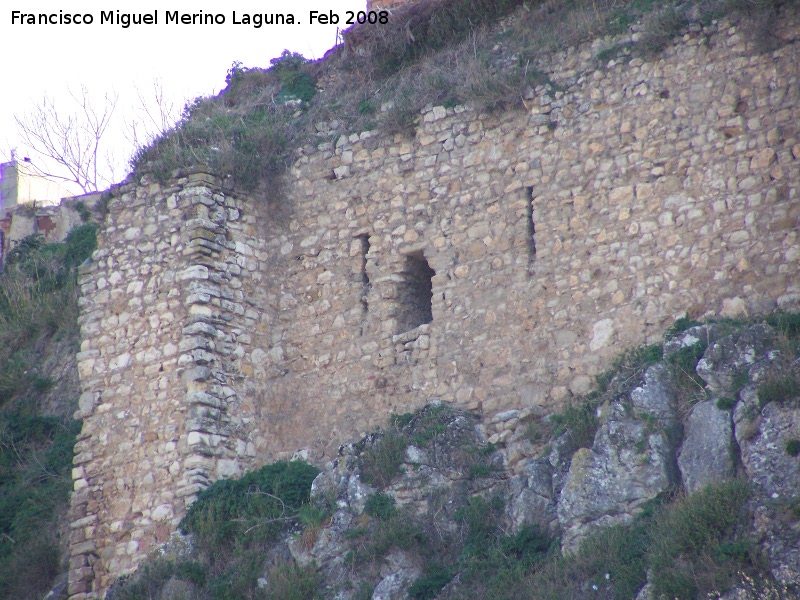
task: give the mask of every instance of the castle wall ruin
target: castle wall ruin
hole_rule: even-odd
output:
[[[428,107],[412,137],[371,131],[348,135],[335,123],[319,124],[319,145],[305,148],[286,179],[283,207],[227,189],[225,182],[198,172],[162,185],[146,178],[117,188],[92,264],[82,267],[81,350],[78,359],[83,390],[78,417],[85,420],[75,457],[69,594],[76,600],[100,597],[116,577],[129,572],[173,531],[196,494],[211,482],[298,452],[317,463],[333,458],[338,446],[384,424],[389,414],[409,411],[436,399],[490,416],[512,408],[549,412],[591,390],[593,379],[626,347],[656,341],[677,316],[731,317],[797,308],[800,301],[800,23],[795,19],[780,26],[781,48],[759,55],[743,31],[724,22],[688,33],[655,59],[597,63],[589,47],[554,56],[548,74],[559,90],[537,89],[522,111],[483,114],[461,107]]]

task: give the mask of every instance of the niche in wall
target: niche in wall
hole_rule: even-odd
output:
[[[398,311],[397,315],[398,325],[398,333],[405,332],[432,321],[432,278],[435,274],[422,253],[407,254],[399,275],[401,280],[398,284]]]

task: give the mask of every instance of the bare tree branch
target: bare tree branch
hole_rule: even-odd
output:
[[[146,94],[137,86],[138,105],[135,110],[137,115],[127,123],[127,138],[134,148],[139,149],[151,144],[159,137],[174,126],[181,116],[181,108],[167,98],[160,80],[154,79],[152,83],[152,91]]]
[[[36,153],[58,165],[59,170],[36,168],[42,175],[75,183],[86,193],[94,191],[113,182],[113,173],[104,176],[103,162],[106,157],[101,152],[103,138],[108,128],[117,103],[117,95],[105,94],[102,105],[98,108],[91,101],[86,87],[82,85],[80,94],[69,92],[76,105],[74,113],[64,109],[47,96],[24,117],[14,117],[25,144]]]

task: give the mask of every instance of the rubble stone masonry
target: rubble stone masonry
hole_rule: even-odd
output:
[[[198,172],[162,185],[145,179],[116,188],[92,263],[81,269],[80,416],[84,421],[74,460],[69,594],[74,600],[100,597],[116,577],[129,572],[173,531],[197,493],[214,481],[298,452],[317,464],[335,456],[337,446],[385,423],[388,414],[410,411],[436,398],[491,417],[514,408],[547,413],[591,389],[593,380],[623,348],[657,340],[676,317],[736,316],[797,308],[800,301],[800,22],[789,18],[778,31],[784,43],[771,53],[757,53],[742,31],[723,22],[685,35],[656,58],[598,64],[588,46],[548,58],[556,90],[538,89],[525,110],[483,115],[462,107],[430,107],[412,136],[344,132],[340,123],[318,123],[319,146],[305,148],[287,178],[283,208],[223,188],[215,178]]]

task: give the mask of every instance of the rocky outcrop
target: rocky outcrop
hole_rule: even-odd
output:
[[[711,399],[699,403],[693,407],[686,421],[685,428],[685,438],[678,457],[678,463],[684,485],[689,494],[713,483],[720,483],[735,476],[735,451],[733,445],[733,427],[730,412],[718,408]]]
[[[794,374],[798,368],[776,349],[777,332],[763,322],[743,328],[717,324],[696,325],[664,342],[664,359],[638,371],[637,379],[617,377],[596,407],[597,430],[590,447],[579,448],[570,429],[556,436],[545,449],[529,427],[548,423],[531,411],[506,411],[489,420],[490,438],[501,446],[491,464],[497,469],[490,478],[474,480],[464,459],[464,446],[486,448],[485,431],[471,416],[455,412],[448,417],[444,436],[428,447],[408,445],[401,474],[383,491],[416,516],[437,512],[437,528],[456,532],[455,512],[470,496],[505,498],[504,518],[510,533],[534,523],[559,536],[563,553],[576,553],[590,535],[612,525],[631,523],[649,501],[682,489],[691,495],[710,485],[745,476],[752,484],[753,537],[770,563],[773,582],[761,583],[759,589],[800,590],[800,525],[794,517],[786,517],[800,502],[800,489],[797,485],[798,458],[785,451],[790,440],[800,438],[800,411],[796,397],[767,402],[758,399],[758,387],[777,374]],[[312,549],[298,552],[292,547],[298,561],[317,560],[335,581],[349,545],[346,529],[364,521],[365,500],[378,491],[361,481],[359,454],[380,441],[379,437],[342,448],[341,454],[314,483],[316,495],[335,493],[337,509],[331,526]],[[423,573],[416,557],[394,550],[381,562],[380,579],[372,599],[404,598],[409,585]],[[690,396],[680,382],[688,363],[676,359],[679,352],[698,358],[696,372],[706,384],[704,399],[697,401],[694,379]],[[761,597],[745,581],[725,597],[751,599]],[[653,598],[651,584],[640,591],[639,598]]]
[[[357,443],[342,445],[337,459],[327,464],[312,484],[312,497],[334,507],[329,526],[320,530],[313,544],[303,543],[301,538],[289,539],[288,544],[293,556],[299,564],[318,564],[328,587],[352,579],[352,565],[347,564],[348,552],[351,558],[359,543],[353,541],[352,531],[357,528],[381,527],[381,518],[365,510],[369,500],[380,490],[364,482],[367,457],[386,450],[387,435],[401,435],[404,442],[408,442],[402,460],[393,467],[397,471],[388,475],[392,481],[380,493],[393,499],[394,510],[404,511],[410,521],[420,518],[429,519],[431,527],[450,532],[456,531],[455,514],[476,493],[506,494],[509,487],[503,468],[502,456],[486,443],[476,417],[439,404],[431,404],[415,415],[399,434],[371,435]],[[406,598],[408,587],[419,578],[425,565],[421,557],[394,547],[373,566],[379,580],[372,593],[371,600],[400,600]],[[519,520],[534,518],[535,510],[528,510]]]
[[[582,539],[596,530],[617,524],[629,523],[645,502],[676,486],[678,481],[674,466],[674,448],[670,440],[670,433],[675,423],[675,403],[666,366],[658,363],[645,372],[643,385],[635,388],[626,396],[616,399],[601,411],[604,421],[598,431],[591,449],[582,448],[573,456],[570,471],[558,502],[558,519],[563,531],[562,550],[573,553],[579,546]]]
[[[767,351],[773,347],[773,332],[767,325],[759,324],[749,328],[741,333],[725,337],[709,346],[705,353],[696,366],[697,373],[702,377],[711,392],[716,394],[725,395],[729,394],[735,386],[737,377],[744,373],[752,365],[765,358]]]
[[[734,413],[736,439],[741,450],[741,461],[746,475],[753,484],[755,492],[754,526],[761,539],[761,544],[770,560],[772,574],[780,584],[800,587],[800,525],[790,516],[800,503],[800,487],[798,483],[798,457],[787,453],[787,444],[790,440],[800,438],[800,411],[797,398],[788,398],[783,402],[771,402],[760,408],[756,385],[748,385],[742,389]]]

